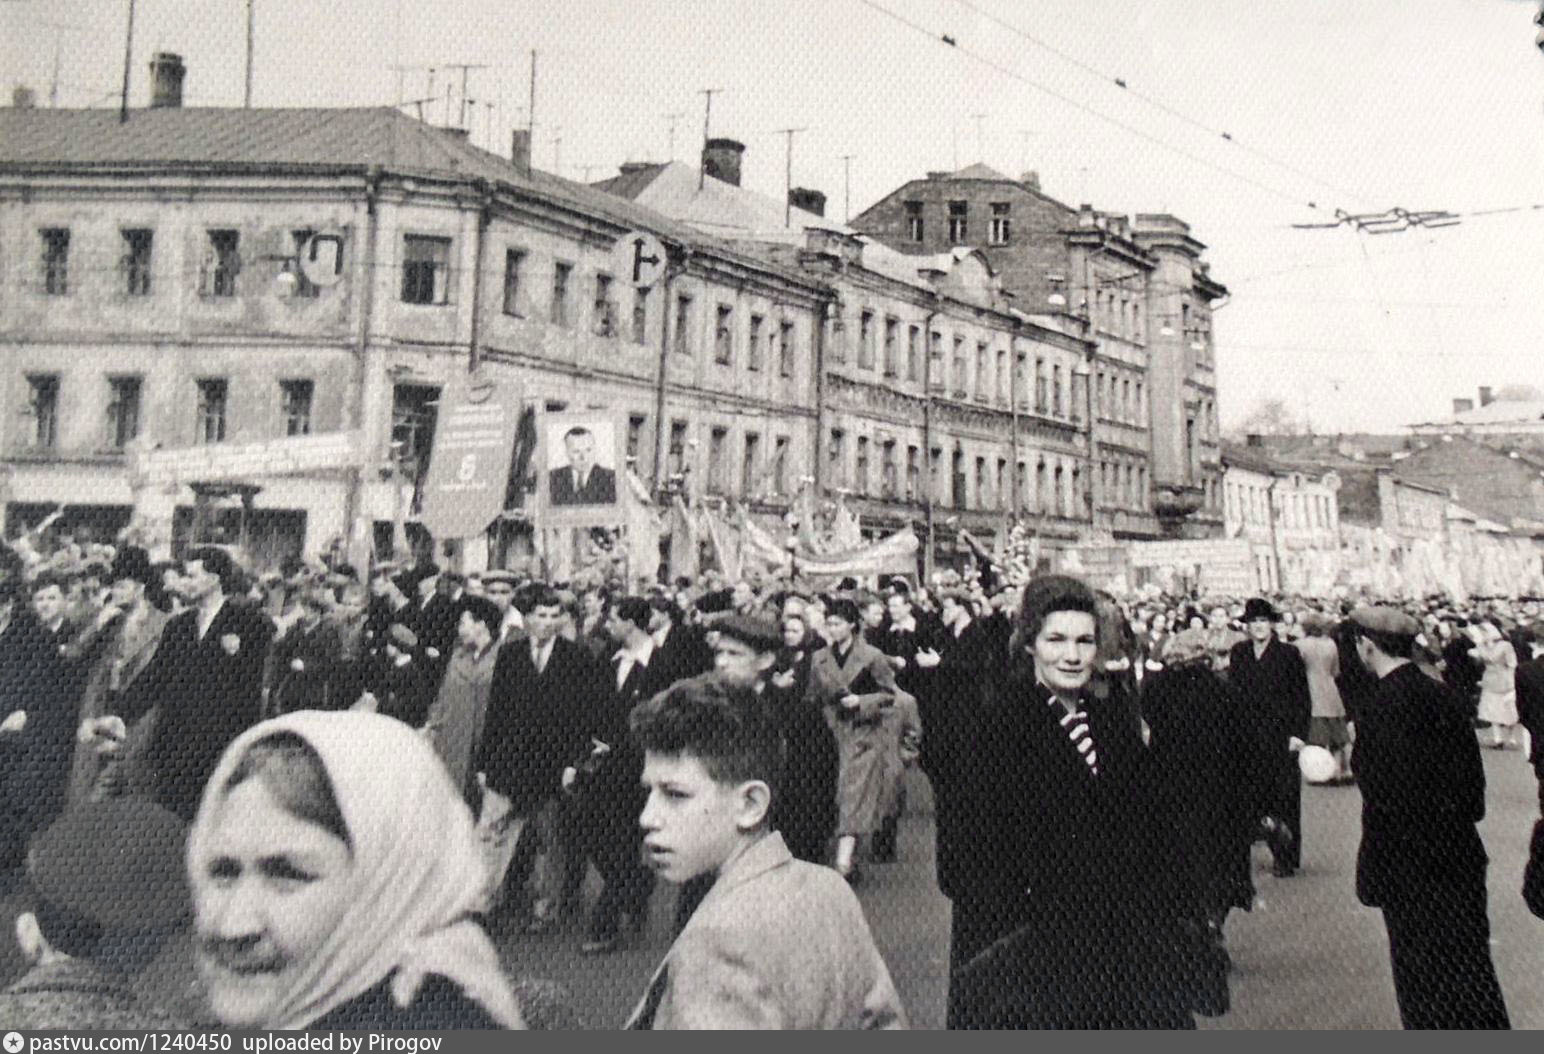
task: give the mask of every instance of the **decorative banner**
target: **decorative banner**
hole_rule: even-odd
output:
[[[542,414],[538,424],[537,457],[536,522],[543,527],[612,527],[625,525],[627,515],[622,477],[624,431],[619,425],[619,414],[611,409]]]
[[[225,443],[138,451],[133,454],[130,469],[132,486],[139,487],[196,482],[219,482],[345,468],[357,465],[361,444],[358,430],[305,436],[288,437],[249,443]]]
[[[905,528],[876,543],[843,552],[816,554],[800,549],[792,554],[766,531],[747,516],[742,518],[743,542],[742,559],[757,559],[784,574],[788,573],[791,558],[796,573],[813,576],[858,576],[897,573],[909,574],[915,572],[915,555],[920,542],[911,528]]]
[[[428,469],[423,483],[420,522],[437,541],[478,536],[502,513],[522,402],[520,385],[509,381],[496,381],[484,373],[456,377],[442,393]]]

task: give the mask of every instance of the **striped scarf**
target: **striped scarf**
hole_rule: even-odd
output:
[[[1099,772],[1097,755],[1086,710],[1079,709],[1065,714],[1059,718],[1058,723],[1067,734],[1073,746],[1088,768],[1091,775],[1097,776]],[[1049,701],[1050,705],[1062,710],[1065,706],[1054,694]]]

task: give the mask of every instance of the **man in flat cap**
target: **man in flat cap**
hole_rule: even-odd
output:
[[[1306,668],[1300,652],[1279,639],[1275,629],[1280,617],[1271,603],[1260,596],[1248,600],[1242,613],[1248,638],[1233,645],[1228,656],[1228,675],[1257,734],[1256,780],[1257,802],[1274,860],[1276,877],[1290,877],[1300,865],[1303,837],[1301,821],[1301,781],[1295,753],[1306,743],[1312,711]]]
[[[1406,1028],[1509,1028],[1509,1019],[1490,954],[1486,882],[1487,856],[1475,826],[1485,813],[1485,777],[1476,737],[1463,701],[1450,689],[1421,673],[1411,660],[1419,623],[1396,608],[1378,606],[1357,608],[1351,615],[1358,658],[1379,679],[1374,694],[1360,715],[1351,763],[1363,796],[1363,833],[1357,864],[1357,894],[1362,903],[1382,909],[1389,937],[1393,977],[1402,1022]]]
[[[138,978],[189,914],[190,903],[183,874],[184,825],[171,813],[144,798],[128,797],[90,803],[67,812],[34,840],[27,862],[28,907],[15,920],[15,937],[31,967],[27,974],[0,994],[0,1026],[9,1029],[97,1029],[176,1030],[187,1026],[148,996]]]

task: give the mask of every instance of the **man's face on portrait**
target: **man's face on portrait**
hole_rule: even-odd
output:
[[[564,444],[570,466],[582,477],[586,475],[595,462],[595,439],[593,434],[587,432],[564,437]]]

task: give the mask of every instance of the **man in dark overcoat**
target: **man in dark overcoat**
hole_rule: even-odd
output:
[[[1256,734],[1257,752],[1255,772],[1258,810],[1264,821],[1278,877],[1289,877],[1300,867],[1303,836],[1301,821],[1301,779],[1295,755],[1307,739],[1311,715],[1311,703],[1305,666],[1300,651],[1277,638],[1275,628],[1280,616],[1265,598],[1251,598],[1246,604],[1244,616],[1248,638],[1235,644],[1229,652],[1229,678],[1246,714],[1250,715]]]
[[[1485,776],[1473,728],[1462,702],[1451,691],[1420,672],[1410,659],[1419,626],[1411,617],[1391,607],[1364,607],[1354,612],[1359,658],[1378,678],[1378,688],[1361,716],[1351,762],[1363,796],[1362,838],[1357,863],[1357,894],[1362,903],[1382,910],[1388,932],[1394,984],[1402,1022],[1406,1028],[1508,1028],[1509,1020],[1490,953],[1486,881],[1488,858],[1476,828],[1485,811]]]

